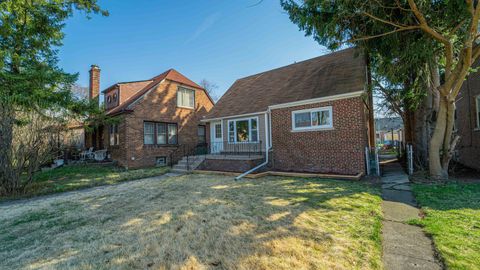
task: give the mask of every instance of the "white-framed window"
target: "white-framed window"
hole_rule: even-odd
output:
[[[119,144],[119,137],[118,124],[113,124],[109,126],[109,142],[110,146],[120,145]]]
[[[222,137],[222,124],[220,123],[216,124],[214,124],[214,127],[215,139],[221,139]]]
[[[173,123],[153,122],[144,122],[144,145],[175,145],[178,143],[177,128],[177,124]]]
[[[228,121],[228,143],[241,143],[254,142],[258,142],[258,117],[253,117],[255,118],[250,118],[231,120]]]
[[[477,95],[475,98],[476,116],[476,129],[479,130],[480,130],[480,95]]]
[[[191,108],[193,109],[194,108],[195,100],[195,91],[193,90],[181,87],[179,87],[177,93],[177,106],[180,107]]]
[[[292,111],[292,130],[295,131],[309,130],[322,129],[329,129],[333,128],[332,111],[332,106],[324,107],[302,110]]]

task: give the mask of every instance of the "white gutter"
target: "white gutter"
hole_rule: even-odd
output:
[[[261,115],[259,114],[270,112],[268,111],[263,111],[259,112],[249,113],[244,114],[228,116],[224,117],[211,118],[203,119],[199,120],[202,122],[208,122],[221,120],[233,118],[247,117],[250,116]]]
[[[270,144],[269,140],[268,123],[268,114],[270,113],[270,109],[269,111],[265,112],[265,128],[264,126],[265,132],[265,162],[246,172],[236,177],[235,176],[235,180],[239,180],[249,174],[255,171],[268,164],[269,158],[269,148],[270,150],[269,144]]]

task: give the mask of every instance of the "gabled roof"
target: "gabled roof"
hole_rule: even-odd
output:
[[[268,71],[237,80],[221,98],[205,119],[212,119],[267,111],[269,106],[297,101],[340,95],[365,90],[366,76],[366,60],[356,49],[351,48]]]
[[[121,113],[127,111],[129,106],[149,91],[153,87],[160,83],[160,82],[164,80],[168,80],[176,82],[184,85],[202,90],[208,95],[208,93],[200,86],[183,75],[174,69],[170,69],[157,76],[153,77],[147,85],[140,89],[133,95],[120,105],[111,109],[106,113],[109,115]]]
[[[138,86],[146,83],[151,82],[151,79],[147,79],[149,80],[132,81],[126,82],[120,82],[116,83],[101,91],[103,93],[105,93],[119,86],[127,86],[134,87],[138,85]],[[142,86],[141,88],[143,88]]]

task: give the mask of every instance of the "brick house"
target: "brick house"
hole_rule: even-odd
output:
[[[480,73],[478,72],[470,75],[464,82],[456,102],[456,117],[455,128],[460,138],[457,148],[456,160],[462,164],[468,167],[480,170]]]
[[[86,147],[92,146],[96,149],[107,149],[111,156],[118,164],[127,168],[135,168],[159,165],[165,165],[171,162],[173,157],[177,158],[183,154],[182,149],[195,147],[202,144],[206,144],[208,132],[205,124],[199,121],[215,106],[213,100],[203,88],[175,70],[170,69],[157,76],[146,80],[130,82],[119,82],[102,91],[105,98],[104,104],[107,115],[118,119],[118,123],[107,126],[100,127],[86,137]],[[90,73],[90,98],[98,98],[100,86],[100,69],[96,66],[92,66]]]
[[[270,169],[281,171],[328,173],[353,175],[365,172],[365,147],[374,145],[375,136],[373,124],[373,113],[370,109],[371,97],[367,92],[368,72],[365,58],[354,49],[348,49],[297,63],[237,80],[223,96],[203,121],[210,125],[210,152],[217,155],[209,155],[200,168],[208,170],[238,171],[242,172],[255,166],[260,167],[268,162]]]

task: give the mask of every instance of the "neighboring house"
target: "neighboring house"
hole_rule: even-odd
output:
[[[404,136],[403,131],[404,133],[403,121],[401,117],[391,117],[389,118],[379,118],[375,119],[375,124],[376,140],[377,144],[383,144],[387,141],[391,142],[392,141],[404,142]]]
[[[456,119],[455,128],[460,138],[457,148],[456,160],[466,166],[480,170],[480,73],[476,72],[468,77],[463,84],[462,88],[456,102]]]
[[[200,168],[207,170],[244,171],[263,162],[262,158],[268,156],[270,169],[281,171],[329,173],[352,175],[365,172],[365,147],[374,145],[373,111],[369,110],[372,98],[367,93],[367,68],[365,58],[354,49],[349,49],[297,63],[237,80],[223,96],[203,121],[209,124],[211,129],[210,148],[211,153],[220,155],[209,155]],[[249,152],[263,154],[254,161]],[[243,153],[244,158],[231,156],[230,153]]]
[[[181,157],[185,149],[192,149],[199,145],[206,144],[208,135],[206,125],[200,121],[212,108],[215,104],[204,89],[175,70],[171,69],[151,79],[141,81],[117,83],[102,91],[105,98],[104,105],[108,116],[117,117],[119,122],[110,126],[100,127],[86,137],[86,147],[92,146],[96,149],[107,149],[112,159],[117,161],[119,165],[129,168],[134,168],[168,164],[171,157]],[[100,68],[93,66],[90,72],[90,98],[97,98],[99,93]]]

